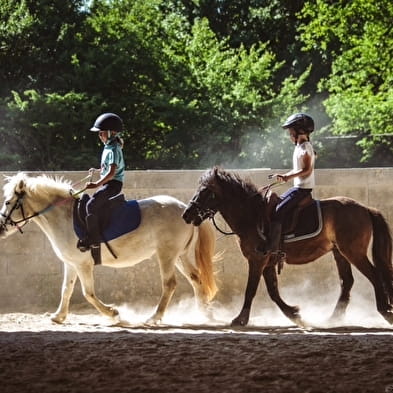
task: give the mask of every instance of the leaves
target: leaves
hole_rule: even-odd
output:
[[[331,149],[328,140],[322,138],[344,135],[355,136],[364,161],[375,164],[386,151],[391,157],[392,109],[392,3],[386,0],[375,3],[369,0],[340,1],[320,0],[313,1],[295,0],[271,1],[249,0],[190,1],[186,0],[69,0],[0,0],[0,112],[2,116],[0,127],[0,162],[6,169],[81,169],[92,166],[98,159],[101,147],[95,138],[87,132],[97,115],[105,111],[117,112],[125,122],[125,157],[128,168],[202,168],[216,164],[235,167],[266,166],[290,166],[290,146],[279,125],[291,112],[309,109],[319,125],[330,124],[332,128],[316,133],[315,140],[320,147],[319,165],[330,165]],[[360,164],[355,145],[352,165]],[[324,109],[315,103],[317,98],[324,99]],[[349,163],[336,160],[334,164]]]
[[[329,96],[325,103],[327,112],[332,118],[333,130],[334,134],[355,134],[361,137],[358,144],[362,147],[363,153],[362,161],[377,161],[378,151],[383,151],[391,157],[393,142],[393,108],[392,104],[393,46],[393,31],[391,22],[393,17],[393,5],[391,1],[387,0],[376,2],[365,0],[356,0],[349,2],[337,1],[333,2],[320,0],[316,2],[309,2],[303,11],[303,16],[313,21],[302,27],[304,41],[308,48],[317,46],[321,52],[330,48],[333,53],[331,74],[320,83],[320,91],[327,89]]]

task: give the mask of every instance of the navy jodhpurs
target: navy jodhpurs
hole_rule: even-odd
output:
[[[284,219],[291,211],[295,209],[299,202],[306,197],[312,192],[312,189],[306,189],[295,187],[290,188],[290,189],[280,196],[281,202],[276,206],[276,210],[272,220],[277,221],[283,223]]]
[[[99,210],[103,208],[108,201],[108,199],[117,195],[121,192],[122,187],[123,183],[117,180],[111,180],[105,184],[98,189],[92,196],[86,205],[86,210],[87,214],[98,214]]]

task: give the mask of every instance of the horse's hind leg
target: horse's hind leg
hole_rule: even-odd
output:
[[[69,309],[70,298],[71,298],[77,278],[77,274],[74,268],[65,262],[63,268],[64,269],[60,303],[55,313],[51,317],[51,321],[58,323],[63,323],[67,316]]]
[[[277,276],[275,266],[266,266],[263,272],[263,275],[268,292],[271,298],[277,305],[287,318],[288,318],[294,323],[299,326],[305,326],[305,325],[300,316],[299,312],[299,308],[296,306],[290,306],[284,302],[279,293],[278,288]]]
[[[209,296],[206,292],[205,288],[202,281],[201,275],[198,268],[192,262],[192,260],[188,254],[181,255],[181,262],[176,265],[179,270],[182,274],[187,280],[193,288],[196,304],[199,310],[205,313],[210,317],[209,312],[208,306],[210,301]]]
[[[344,256],[340,253],[336,247],[333,250],[333,252],[337,267],[340,279],[341,288],[341,292],[338,300],[334,310],[330,318],[331,321],[341,321],[345,314],[350,298],[350,292],[352,288],[354,281],[352,273],[351,265]]]
[[[352,253],[349,251],[345,256],[350,262],[356,266],[361,273],[367,277],[374,287],[376,302],[377,309],[382,316],[391,324],[393,324],[393,312],[392,307],[390,304],[389,298],[385,291],[376,269],[371,263],[368,258],[366,254],[362,255]]]
[[[159,323],[162,319],[162,318],[173,295],[177,284],[176,280],[175,271],[175,261],[177,258],[158,252],[157,255],[159,260],[159,264],[161,276],[162,288],[162,292],[160,300],[156,310],[152,317],[149,318],[148,323]]]

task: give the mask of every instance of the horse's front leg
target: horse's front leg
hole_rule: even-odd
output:
[[[257,259],[255,260],[250,260],[249,258],[248,262],[249,266],[247,286],[246,289],[244,303],[239,315],[232,321],[231,326],[244,326],[248,324],[249,318],[252,302],[257,290],[262,272],[264,264],[264,260]]]
[[[111,306],[107,305],[102,302],[96,297],[94,285],[94,277],[93,270],[94,266],[92,261],[86,261],[80,266],[76,267],[78,276],[81,282],[82,292],[86,300],[96,308],[99,312],[105,316],[112,318],[117,318],[119,314],[118,310]]]
[[[72,295],[75,285],[77,278],[77,274],[74,268],[67,263],[64,263],[63,266],[64,271],[63,274],[63,281],[61,293],[61,298],[60,303],[55,313],[51,315],[51,320],[56,323],[63,323],[67,316],[68,315],[70,299]]]
[[[287,317],[298,326],[305,326],[300,316],[299,312],[299,308],[296,306],[290,306],[284,302],[279,293],[278,289],[277,276],[275,266],[267,265],[264,270],[263,274],[267,290],[271,298],[277,305],[284,314]]]

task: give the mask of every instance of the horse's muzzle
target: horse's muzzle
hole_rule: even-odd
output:
[[[189,208],[186,208],[182,215],[183,220],[188,224],[192,224],[195,226],[199,226],[202,222],[202,220],[199,215],[194,215],[192,211],[193,210],[192,207],[187,207]]]

